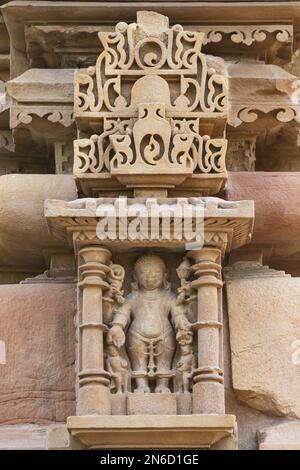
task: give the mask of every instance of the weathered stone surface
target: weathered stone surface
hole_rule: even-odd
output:
[[[227,187],[227,196],[228,200],[253,199],[255,204],[255,222],[251,245],[258,245],[272,251],[273,258],[278,258],[291,257],[300,250],[299,234],[300,230],[300,208],[299,204],[300,196],[300,173],[244,172],[230,172]]]
[[[4,175],[0,177],[0,257],[2,266],[25,267],[28,271],[33,268],[43,268],[45,263],[43,251],[54,247],[62,247],[63,243],[50,235],[44,217],[44,200],[50,197],[57,197],[66,200],[71,200],[76,198],[77,193],[72,176],[64,175]]]
[[[6,86],[9,95],[17,101],[21,101],[22,103],[31,102],[47,101],[55,104],[60,103],[73,105],[73,95],[74,69],[62,69],[41,70],[32,68],[25,72],[16,78],[8,82]]]
[[[73,284],[55,285],[51,284],[27,285],[1,286],[0,291],[1,302],[0,307],[0,340],[5,342],[6,352],[5,364],[0,364],[0,424],[29,423],[49,423],[57,421],[65,421],[68,416],[74,413],[75,385],[75,373],[74,369],[75,355],[75,336],[74,317],[76,301],[75,289]]]
[[[131,415],[143,415],[147,414],[166,415],[177,415],[177,410],[176,395],[169,393],[156,394],[146,393],[129,393],[127,399],[127,413]]]
[[[268,120],[264,126],[262,121],[258,119],[260,113],[264,114],[273,113],[277,121],[284,123],[291,121],[294,119],[299,120],[300,110],[297,97],[299,93],[299,82],[298,77],[287,72],[279,66],[267,64],[249,63],[232,64],[228,63],[228,73],[230,77],[229,86],[229,115],[228,119],[230,126],[237,127],[243,123],[248,124],[247,129],[257,129],[258,132],[262,132],[263,128],[268,126]]]
[[[226,284],[228,305],[232,367],[232,374],[233,388],[239,400],[254,408],[272,415],[295,417],[300,417],[300,405],[299,401],[300,385],[299,342],[300,321],[299,317],[300,303],[300,279],[285,277],[260,277],[255,278],[228,280]]]
[[[7,83],[7,93],[11,97],[10,116],[10,128],[23,127],[29,127],[35,134],[39,133],[46,134],[49,139],[53,138],[53,130],[56,129],[55,135],[58,137],[61,132],[57,123],[67,128],[73,125],[73,92],[74,70],[70,69],[56,69],[48,70],[30,69]],[[45,118],[40,122],[37,126],[37,118]]]
[[[127,416],[73,416],[68,418],[67,426],[71,434],[83,444],[85,448],[124,449],[146,449],[182,449],[209,448],[225,438],[233,439],[232,445],[235,445],[236,420],[234,416],[226,415],[200,414],[202,415],[180,416],[163,415],[159,418],[153,415]],[[229,446],[227,441],[224,446]]]
[[[238,450],[258,450],[258,440],[257,433],[259,429],[269,426],[280,424],[284,418],[267,415],[244,404],[239,401],[232,390],[226,390],[225,400],[226,402],[226,414],[233,414],[236,416],[238,432]]]
[[[57,424],[48,427],[47,432],[47,439],[46,448],[49,450],[78,450],[82,449],[82,445],[80,443],[76,438],[72,437],[68,431],[66,424]]]
[[[276,425],[277,426],[263,428],[258,432],[259,448],[261,450],[300,450],[300,421],[296,421],[292,422],[288,422]]]
[[[46,450],[47,434],[47,427],[44,427],[36,425],[11,425],[9,426],[0,426],[0,450]]]

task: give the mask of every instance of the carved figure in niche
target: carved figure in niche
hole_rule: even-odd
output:
[[[169,381],[174,374],[172,370],[172,361],[176,347],[175,332],[185,332],[189,330],[190,325],[184,314],[184,308],[176,303],[176,297],[170,290],[170,286],[167,280],[167,271],[164,261],[158,256],[149,254],[138,258],[134,268],[134,281],[131,292],[122,305],[115,311],[111,327],[108,333],[108,340],[119,348],[126,343],[127,352],[131,363],[132,375],[136,383],[135,392],[151,392],[150,381],[154,381],[156,393],[170,392]]]
[[[103,298],[103,316],[105,324],[109,324],[111,322],[114,308],[118,305],[121,305],[125,300],[123,296],[123,292],[122,287],[124,280],[125,275],[125,271],[123,267],[117,264],[110,264],[110,271],[107,276],[107,280],[109,284],[109,288]]]
[[[190,381],[193,368],[194,364],[194,357],[192,344],[193,342],[193,335],[189,328],[183,334],[181,330],[177,333],[176,338],[180,346],[180,357],[176,365],[176,377],[178,392],[189,393],[190,389]]]
[[[112,382],[111,390],[112,389],[118,394],[126,392],[128,388],[128,364],[125,358],[121,354],[118,348],[110,341],[107,345],[107,360],[106,358],[108,372],[111,374]]]
[[[177,304],[181,304],[186,303],[187,299],[191,292],[190,288],[190,284],[188,280],[190,276],[191,272],[191,266],[189,261],[187,257],[184,257],[181,263],[177,269],[177,274],[180,280],[180,287],[178,290]]]

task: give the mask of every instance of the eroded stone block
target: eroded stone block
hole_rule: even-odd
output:
[[[232,361],[232,372],[233,388],[239,400],[256,409],[272,415],[295,417],[300,417],[299,393],[300,389],[300,353],[299,348],[300,320],[299,316],[300,304],[300,278],[280,277],[260,277],[255,278],[233,279],[227,281],[227,293]]]
[[[74,284],[57,285],[53,284],[44,284],[40,285],[7,285],[0,286],[1,302],[0,307],[0,339],[6,343],[6,357],[5,364],[0,364],[0,424],[29,423],[49,423],[57,421],[64,422],[69,414],[74,414],[75,386],[75,332],[74,319],[76,299]]]

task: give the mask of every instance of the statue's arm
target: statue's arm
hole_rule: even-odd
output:
[[[184,325],[188,328],[190,324],[186,316],[186,309],[184,305],[180,304],[178,305],[176,302],[176,298],[172,298],[171,303],[171,316],[175,329],[176,330],[183,327]]]
[[[111,323],[111,326],[107,334],[107,341],[108,343],[112,342],[117,348],[121,348],[125,342],[125,334],[124,330],[129,322],[131,313],[131,300],[126,298],[125,302],[116,309],[113,315],[113,319]]]
[[[124,330],[129,322],[132,309],[132,303],[130,298],[127,298],[124,303],[117,308],[114,313],[113,318],[111,325],[120,325]]]

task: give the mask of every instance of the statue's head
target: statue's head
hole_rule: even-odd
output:
[[[169,285],[167,281],[167,271],[166,266],[164,262],[160,257],[156,255],[149,254],[140,257],[137,261],[134,267],[134,277],[136,282],[136,286],[144,290],[150,291],[162,288],[168,288]]]

